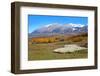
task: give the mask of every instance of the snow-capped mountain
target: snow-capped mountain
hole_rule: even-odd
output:
[[[37,36],[41,36],[48,35],[46,36],[52,35],[65,34],[74,34],[86,32],[88,31],[88,26],[87,25],[77,24],[70,23],[68,24],[63,24],[65,25],[57,23],[52,23],[54,24],[49,24],[42,27],[33,31],[33,32],[28,35],[32,37]]]

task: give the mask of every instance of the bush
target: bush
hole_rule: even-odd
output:
[[[54,38],[52,36],[51,38],[47,37],[48,38],[45,37],[43,38],[34,38],[33,37],[32,42],[39,43],[50,43],[58,41]]]

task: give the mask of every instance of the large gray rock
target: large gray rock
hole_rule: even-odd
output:
[[[70,45],[66,45],[62,48],[60,48],[53,50],[53,52],[62,53],[71,52],[80,51],[88,48],[77,46],[79,45],[72,44]]]

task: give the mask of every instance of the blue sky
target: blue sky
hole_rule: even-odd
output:
[[[65,24],[73,23],[74,24],[78,24],[87,25],[88,23],[88,17],[81,17],[67,16],[57,16],[43,15],[28,15],[28,33],[30,33],[35,30],[46,25],[54,23]]]

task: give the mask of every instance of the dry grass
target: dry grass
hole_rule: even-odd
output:
[[[84,50],[80,52],[78,51],[71,53],[67,53],[63,54],[55,53],[52,51],[55,49],[60,48],[67,44],[76,44],[82,46],[87,47],[87,34],[80,34],[82,35],[70,36],[71,37],[63,36],[57,36],[45,37],[35,38],[29,39],[29,42],[28,46],[29,44],[28,53],[28,60],[44,60],[59,59],[68,59],[83,58],[87,58],[88,53],[87,50]]]

